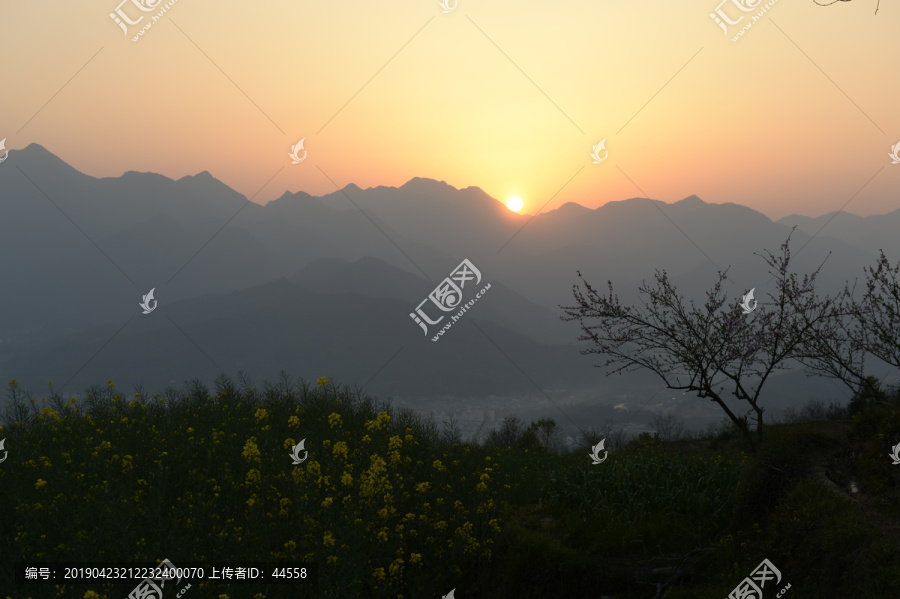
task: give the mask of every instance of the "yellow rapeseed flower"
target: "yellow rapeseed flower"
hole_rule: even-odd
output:
[[[389,567],[389,572],[391,577],[395,577],[399,576],[402,572],[403,565],[404,561],[402,558],[398,558],[393,561]]]
[[[371,467],[362,475],[360,489],[361,494],[365,497],[371,497],[380,492],[381,490],[390,488],[390,484],[386,479],[387,465],[384,459],[377,455],[370,456]]]
[[[253,461],[257,462],[261,461],[260,459],[261,453],[258,448],[255,437],[251,437],[246,441],[242,452],[242,456],[249,461],[253,462]]]
[[[365,426],[370,432],[374,430],[381,430],[385,428],[389,424],[391,419],[390,415],[385,412],[380,412],[375,420],[366,422]]]
[[[247,474],[245,482],[245,486],[249,486],[255,483],[261,483],[261,472],[257,469],[250,469]]]
[[[47,481],[43,481],[45,480],[39,478],[35,483],[35,489],[39,489],[47,484]]]
[[[344,457],[345,459],[348,457],[349,449],[348,444],[342,441],[338,441],[334,446],[333,453],[335,457],[340,456]]]
[[[325,377],[319,377],[317,380],[317,388],[321,388],[329,384],[329,380]]]
[[[341,416],[337,413],[333,413],[328,416],[329,425],[333,428],[341,428],[342,424],[342,420]]]

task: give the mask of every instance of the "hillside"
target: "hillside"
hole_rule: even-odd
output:
[[[900,471],[887,456],[890,439],[900,439],[900,396],[856,400],[848,406],[807,414],[831,419],[772,425],[758,455],[748,455],[733,430],[666,443],[648,433],[609,450],[603,463],[592,466],[584,451],[556,453],[546,433],[554,428],[548,420],[506,437],[491,433],[480,443],[462,440],[455,431],[320,379],[314,387],[285,378],[260,390],[222,380],[214,393],[197,384],[163,397],[124,396],[111,381],[95,388],[85,405],[52,393],[49,398],[29,398],[12,381],[15,409],[7,412],[2,431],[9,457],[0,467],[0,525],[6,558],[0,576],[0,587],[9,599],[52,596],[102,599],[125,596],[131,585],[68,585],[59,591],[13,584],[11,562],[36,560],[213,562],[223,560],[316,562],[318,581],[314,586],[239,586],[193,580],[192,597],[373,597],[433,598],[454,591],[458,598],[651,598],[658,588],[668,590],[667,599],[723,598],[766,558],[780,573],[779,585],[797,599],[848,596],[887,599],[900,585],[900,502]],[[303,439],[308,454],[298,466],[291,463],[291,448]]]

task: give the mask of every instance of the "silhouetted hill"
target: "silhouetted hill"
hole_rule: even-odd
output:
[[[290,279],[310,290],[327,293],[353,293],[373,297],[388,297],[402,300],[411,306],[409,311],[434,289],[436,283],[417,277],[376,258],[367,257],[353,262],[337,259],[319,259],[299,272]],[[548,309],[530,302],[500,283],[492,282],[492,288],[477,305],[479,318],[493,322],[543,343],[573,343],[579,334],[577,326],[564,324],[555,313]]]
[[[753,286],[762,302],[773,289],[763,263],[755,254],[778,249],[793,225],[796,266],[800,272],[813,270],[831,253],[820,280],[827,289],[862,276],[861,266],[874,263],[876,247],[900,252],[896,234],[899,212],[863,219],[842,214],[834,219],[793,217],[776,222],[742,205],[708,203],[693,195],[673,204],[637,197],[590,209],[571,203],[535,216],[516,214],[475,186],[458,190],[443,182],[415,177],[399,188],[349,186],[321,197],[288,192],[265,206],[256,205],[205,172],[175,180],[156,174],[130,171],[117,178],[94,178],[79,172],[42,147],[34,144],[11,154],[0,170],[0,255],[0,372],[41,382],[66,379],[88,362],[81,380],[92,381],[120,372],[144,382],[192,378],[214,362],[269,374],[299,363],[310,377],[330,363],[352,380],[381,380],[384,393],[446,389],[465,390],[460,378],[490,379],[518,351],[522,362],[483,389],[516,389],[512,377],[527,382],[531,372],[565,390],[593,381],[600,396],[621,384],[590,367],[596,362],[577,354],[579,330],[571,323],[559,323],[559,304],[570,305],[578,269],[597,287],[611,280],[623,301],[630,302],[640,281],[652,279],[655,269],[666,269],[685,297],[698,297],[714,282],[716,268],[729,269],[729,295],[736,298]],[[438,343],[426,342],[408,313],[466,257],[493,286],[473,312]],[[387,340],[415,349],[403,375],[390,372]],[[138,302],[152,287],[159,305],[158,313],[141,316]],[[178,327],[203,339],[188,345]],[[332,339],[316,337],[321,327],[332,328]],[[218,359],[208,360],[197,347],[220,353]],[[293,346],[283,338],[287,332],[299,341]],[[179,309],[190,315],[182,324]]]
[[[830,213],[816,217],[793,215],[782,218],[777,222],[791,226],[797,225],[800,230],[812,235],[820,231],[822,235],[835,238],[871,253],[876,253],[882,249],[890,256],[897,256],[900,252],[900,237],[897,233],[900,229],[900,208],[887,214],[862,217],[846,212]]]
[[[150,390],[197,377],[210,383],[222,370],[233,377],[242,369],[257,378],[276,379],[282,368],[310,380],[326,375],[346,381],[370,382],[369,389],[384,394],[427,397],[439,395],[477,396],[485,394],[534,393],[533,385],[517,368],[527,369],[530,378],[545,388],[578,388],[593,385],[595,374],[579,360],[577,346],[548,346],[479,318],[492,290],[436,343],[410,322],[408,302],[386,297],[366,297],[350,293],[315,293],[282,278],[247,290],[175,302],[131,319],[126,325],[104,325],[48,343],[33,344],[3,362],[2,373],[25,384],[53,382],[64,395],[80,392],[85,384],[110,378],[126,388],[141,382]],[[483,330],[502,350],[484,340]]]

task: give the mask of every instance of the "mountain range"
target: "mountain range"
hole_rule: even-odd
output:
[[[624,301],[634,300],[637,286],[664,268],[687,296],[699,298],[715,279],[716,269],[728,269],[729,293],[737,298],[753,286],[760,301],[775,288],[758,253],[776,251],[794,227],[792,245],[798,271],[807,272],[825,262],[821,277],[822,291],[831,291],[862,275],[862,266],[873,264],[880,249],[895,261],[900,255],[900,210],[866,219],[842,212],[818,217],[790,216],[776,222],[745,206],[707,203],[693,195],[673,204],[637,197],[589,209],[573,202],[534,216],[515,213],[477,187],[458,189],[437,180],[414,178],[401,187],[360,188],[352,184],[321,197],[289,192],[261,207],[204,172],[176,180],[152,173],[129,172],[115,178],[95,178],[79,172],[41,146],[34,144],[12,153],[0,169],[0,273],[0,375],[36,390],[50,381],[67,395],[110,378],[124,385],[142,384],[150,391],[197,377],[209,383],[218,374],[242,371],[258,379],[275,378],[281,370],[310,379],[331,375],[386,396],[405,398],[465,397],[472,401],[489,396],[546,397],[549,389],[607,399],[627,393],[643,398],[660,386],[648,376],[604,377],[595,357],[581,356],[578,326],[560,321],[560,305],[570,305],[578,270],[596,286],[611,280]],[[464,258],[477,267],[489,289],[436,343],[409,316]],[[771,401],[788,406],[799,385],[789,374]],[[152,287],[159,309],[144,315],[137,303]],[[808,388],[835,391],[834,385],[818,381]]]

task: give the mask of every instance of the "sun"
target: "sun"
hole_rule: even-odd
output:
[[[522,209],[523,205],[522,199],[517,196],[512,196],[507,200],[506,205],[511,211],[517,212]]]

